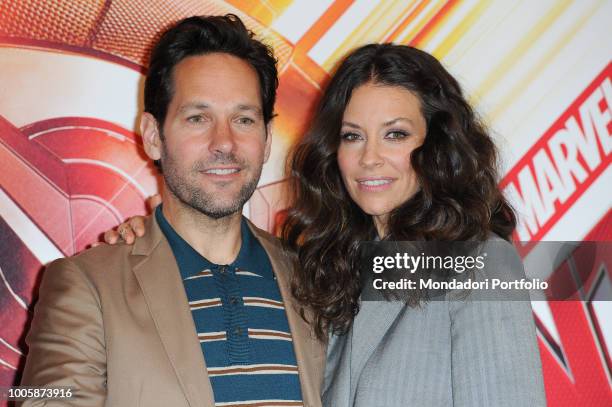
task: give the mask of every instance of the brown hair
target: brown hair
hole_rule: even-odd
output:
[[[370,44],[357,49],[344,59],[324,92],[310,130],[294,149],[290,163],[293,204],[281,231],[286,246],[296,253],[298,265],[293,288],[294,297],[313,311],[313,324],[319,338],[325,337],[329,328],[338,334],[346,331],[357,313],[361,288],[358,264],[360,242],[375,239],[376,232],[373,222],[350,198],[342,181],[337,161],[342,116],[354,89],[368,82],[402,87],[413,92],[421,102],[421,111],[427,123],[427,132],[423,144],[412,152],[410,159],[421,189],[389,215],[388,235],[380,238],[392,240],[486,240],[491,231],[508,240],[517,223],[514,212],[498,188],[497,151],[491,138],[465,99],[458,83],[433,56],[412,47],[388,44]],[[416,291],[409,304],[415,304],[425,299]]]

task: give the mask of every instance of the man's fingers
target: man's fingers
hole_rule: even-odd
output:
[[[123,223],[117,228],[117,231],[123,241],[128,244],[132,244],[134,242],[135,238],[132,228],[129,222],[130,221],[127,221]]]
[[[118,241],[119,235],[116,231],[112,230],[109,230],[104,233],[104,241],[109,244],[114,244]]]
[[[144,235],[145,233],[144,217],[140,216],[134,216],[127,222],[130,227],[136,236],[140,237]]]
[[[129,229],[123,236],[123,238],[126,243],[130,245],[134,243],[136,235]]]
[[[123,223],[116,230],[109,230],[104,233],[103,237],[105,242],[109,244],[115,244],[121,240],[130,245],[134,243],[137,236],[142,236],[145,234],[144,217],[140,216],[136,216]]]

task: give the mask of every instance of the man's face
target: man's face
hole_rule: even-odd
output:
[[[175,66],[173,74],[174,93],[169,105],[158,148],[147,148],[154,154],[149,154],[153,159],[160,158],[165,182],[170,192],[183,203],[215,219],[239,212],[256,188],[263,166],[269,155],[270,139],[263,119],[258,74],[247,62],[226,53],[213,53],[204,55],[188,57]],[[143,133],[146,148],[147,138],[144,124]]]

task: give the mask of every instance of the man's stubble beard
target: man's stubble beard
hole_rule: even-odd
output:
[[[253,194],[257,186],[262,170],[263,163],[253,175],[241,188],[236,197],[226,204],[220,203],[213,193],[209,193],[194,183],[190,183],[188,179],[181,175],[177,169],[176,160],[172,157],[168,153],[165,143],[162,142],[162,149],[161,166],[166,185],[171,192],[184,204],[213,219],[219,219],[242,211],[243,206],[250,198]],[[214,161],[206,163],[206,167],[215,164],[237,164],[241,166],[241,172],[249,168],[241,162],[232,154],[218,154]],[[204,165],[200,162],[196,162],[190,170],[189,174],[197,174]]]

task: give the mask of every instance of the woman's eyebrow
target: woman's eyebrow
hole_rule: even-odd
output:
[[[405,121],[412,125],[414,125],[414,123],[412,119],[405,117],[400,117],[393,119],[383,123],[383,126],[387,127],[397,123],[397,122],[401,121]]]
[[[346,121],[343,121],[342,124],[342,126],[345,126],[357,129],[361,129],[362,128],[358,125],[354,123]]]

